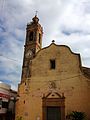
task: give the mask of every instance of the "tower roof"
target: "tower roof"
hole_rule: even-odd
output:
[[[34,23],[38,23],[39,19],[36,14],[32,19]]]
[[[39,17],[38,19],[37,15],[36,13],[34,17],[33,17],[31,22],[26,25],[29,27],[32,25],[40,25],[39,22]]]

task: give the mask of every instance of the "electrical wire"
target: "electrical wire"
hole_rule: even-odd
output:
[[[0,53],[0,56],[5,58],[14,62],[20,63],[21,65],[21,62],[17,60],[13,59],[3,55],[3,54]]]
[[[2,22],[3,18],[3,13],[5,17],[5,7],[6,1],[4,0],[1,1],[0,2],[0,8],[1,6],[0,13],[0,19]]]
[[[57,80],[52,80],[55,81],[60,81],[68,79],[75,78],[81,76],[83,74],[78,74],[80,75],[77,75],[63,79]],[[38,82],[36,83],[45,82],[50,82],[50,80],[48,81],[45,80],[43,81],[44,80],[40,81],[34,80],[34,81],[29,79],[32,79],[30,78],[25,78],[31,82],[36,82],[34,83]]]
[[[49,92],[53,91],[53,90],[60,93],[61,94],[61,93],[69,93],[69,92],[72,92],[74,90],[74,87],[76,88],[76,87],[79,87],[80,86],[80,84],[79,85],[75,85],[75,86],[68,86],[68,88],[66,87],[66,89],[60,90],[60,88],[57,87],[56,89],[49,89],[49,87],[48,87],[48,82],[50,82],[50,81],[47,81],[45,84],[42,85],[41,87],[39,87],[31,91],[30,91],[30,88],[28,88],[28,92],[20,93],[20,94],[27,94],[27,95],[30,94],[32,97],[41,97],[42,94],[45,93],[45,94]],[[86,85],[84,85],[82,87],[87,87]],[[29,83],[29,84],[31,84]],[[40,95],[39,95],[40,94]],[[39,95],[39,96],[38,96]]]

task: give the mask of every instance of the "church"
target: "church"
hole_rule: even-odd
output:
[[[18,86],[18,98],[16,102],[16,106],[15,117],[16,120],[66,120],[66,116],[72,112],[72,111],[76,111],[83,112],[86,114],[88,120],[90,120],[90,68],[83,67],[81,61],[80,54],[73,53],[69,47],[65,45],[57,45],[53,39],[52,43],[48,46],[42,49],[42,43],[43,29],[39,22],[39,19],[36,14],[32,19],[32,20],[28,25],[27,23],[26,34],[26,39],[24,47],[24,55],[23,59],[22,72],[21,81],[19,85]]]

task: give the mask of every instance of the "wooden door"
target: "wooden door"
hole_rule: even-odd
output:
[[[51,106],[49,107],[47,107],[47,118],[46,116],[47,120],[61,120],[61,112],[60,107],[56,107],[55,105],[55,107]]]

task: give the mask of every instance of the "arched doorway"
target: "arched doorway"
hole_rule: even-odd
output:
[[[65,120],[65,99],[64,94],[61,95],[56,92],[51,93],[53,92],[49,93],[48,94],[43,96],[42,101],[42,120]]]

